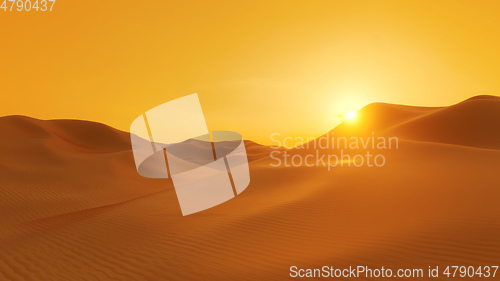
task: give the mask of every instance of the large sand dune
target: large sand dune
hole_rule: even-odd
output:
[[[356,124],[343,124],[334,129],[335,135],[350,135],[373,132],[400,137],[399,150],[386,150],[387,164],[382,167],[339,167],[329,172],[323,167],[271,167],[270,148],[246,141],[250,161],[251,184],[240,196],[206,211],[182,217],[171,180],[141,178],[135,170],[128,134],[98,123],[70,120],[45,121],[19,116],[0,117],[0,280],[281,280],[289,278],[290,266],[313,268],[329,265],[336,267],[361,266],[399,268],[425,268],[438,265],[500,265],[500,98],[482,96],[449,107],[431,108],[386,104],[372,104],[361,110]]]

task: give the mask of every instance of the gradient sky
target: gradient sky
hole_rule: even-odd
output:
[[[376,101],[416,105],[438,106],[452,104],[477,94],[500,95],[500,1],[355,1],[357,0],[293,1],[70,1],[57,0],[53,12],[0,12],[1,39],[0,82],[1,92],[0,115],[21,114],[43,119],[72,118],[98,121],[126,131],[135,117],[155,106],[175,98],[198,92],[209,129],[238,131],[247,139],[270,144],[269,134],[277,132],[285,136],[318,136],[335,126],[338,121],[338,115]]]

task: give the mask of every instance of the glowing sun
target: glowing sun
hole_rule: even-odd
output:
[[[351,120],[355,118],[356,116],[356,112],[354,111],[349,111],[344,115],[344,119],[347,120]]]

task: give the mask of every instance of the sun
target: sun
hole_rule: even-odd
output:
[[[349,111],[344,115],[344,119],[346,120],[350,120],[355,119],[356,115],[356,112],[354,111]]]

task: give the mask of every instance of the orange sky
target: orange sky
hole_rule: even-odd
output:
[[[241,133],[245,138],[269,144],[270,133],[278,132],[285,136],[317,136],[332,128],[338,121],[337,115],[375,101],[420,105],[448,105],[478,94],[500,94],[500,1],[353,1],[291,1],[69,1],[57,0],[53,12],[0,12],[1,39],[0,82],[1,92],[0,115],[22,114],[44,119],[71,118],[99,121],[126,131],[133,119],[145,111],[168,100],[198,92],[209,128],[213,130],[233,130]]]

